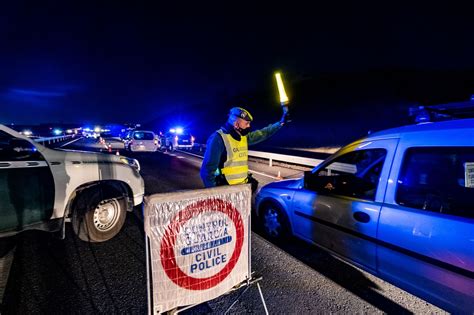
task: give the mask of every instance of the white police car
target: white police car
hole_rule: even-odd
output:
[[[309,172],[301,179],[276,182],[264,186],[256,197],[257,215],[264,231],[269,237],[279,238],[288,233],[315,244],[384,279],[449,311],[474,313],[474,119],[465,119],[415,125],[381,131],[347,145]]]
[[[11,236],[25,230],[64,231],[65,222],[72,221],[74,230],[80,239],[93,242],[101,242],[112,238],[119,232],[126,218],[126,210],[131,211],[135,205],[142,203],[144,192],[144,182],[140,174],[138,161],[120,156],[86,152],[65,151],[49,149],[7,127],[0,125],[0,237]]]

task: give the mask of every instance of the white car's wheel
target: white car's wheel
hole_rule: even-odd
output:
[[[108,198],[104,200],[100,200],[101,195],[99,190],[95,190],[92,195],[88,193],[80,196],[80,198],[88,198],[85,202],[85,209],[75,209],[72,219],[73,227],[76,234],[82,241],[97,242],[102,242],[110,239],[120,232],[126,218],[127,202],[124,197],[120,197]]]

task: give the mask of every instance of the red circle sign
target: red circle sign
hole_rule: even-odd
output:
[[[160,257],[163,268],[168,277],[176,284],[186,289],[195,290],[203,290],[211,288],[215,286],[224,280],[228,276],[235,266],[240,256],[243,244],[244,236],[244,228],[241,216],[237,209],[229,202],[219,199],[207,199],[190,205],[176,214],[172,219],[166,231],[161,243]],[[202,213],[213,211],[221,212],[230,217],[234,224],[236,229],[236,242],[233,254],[225,267],[214,275],[206,278],[197,278],[189,276],[179,268],[177,263],[174,249],[178,233],[181,227],[190,219]]]

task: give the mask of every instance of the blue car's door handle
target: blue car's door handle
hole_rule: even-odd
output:
[[[357,211],[358,212],[354,212],[353,215],[354,219],[360,222],[364,223],[368,223],[370,220],[370,216],[367,214],[363,212]]]

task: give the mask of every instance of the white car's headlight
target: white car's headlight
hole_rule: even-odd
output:
[[[132,167],[138,171],[139,173],[140,169],[140,165],[138,161],[138,160],[130,158],[124,157],[120,157],[120,159],[123,163],[128,165]]]

